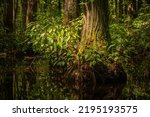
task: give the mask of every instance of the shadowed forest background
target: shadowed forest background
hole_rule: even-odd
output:
[[[0,0],[0,99],[80,99],[130,99],[150,99],[150,0]]]

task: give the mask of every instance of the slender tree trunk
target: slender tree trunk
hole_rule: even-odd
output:
[[[123,16],[123,0],[115,0],[115,11],[117,20],[121,19]]]
[[[26,31],[30,22],[35,21],[37,10],[37,0],[25,0],[23,3],[23,21],[25,25],[25,26]],[[36,81],[36,77],[35,79],[33,79],[31,73],[30,76],[31,74],[30,79],[28,73],[29,72],[31,71],[26,71],[25,70],[25,74],[23,78],[22,79],[23,95],[23,99],[28,99],[29,94],[32,89],[32,85],[35,83],[31,81],[34,81],[32,80]],[[27,54],[33,54],[32,43],[26,51],[27,51]]]
[[[119,18],[122,18],[123,16],[123,0],[119,0]]]
[[[10,42],[14,41],[13,40],[13,37],[11,35],[14,31],[14,24],[15,10],[14,5],[15,1],[13,0],[6,0],[6,16],[4,18],[4,26],[6,29],[6,33],[9,40],[10,38]],[[6,72],[5,75],[4,83],[5,89],[4,88],[5,92],[5,99],[11,99],[15,98],[13,96],[13,68],[14,64],[13,63],[13,59],[9,59],[11,60],[8,60],[8,64],[9,68]],[[13,49],[13,44],[10,49],[11,52]]]
[[[136,16],[136,11],[137,13],[136,8],[136,0],[130,0],[128,5],[128,9],[127,9],[129,17],[131,18],[131,20],[135,18]]]
[[[78,0],[77,1],[76,5],[77,9],[77,17],[80,16],[81,12],[80,2],[82,1]]]
[[[79,10],[79,0],[65,0],[64,5],[64,23],[65,25],[69,24],[69,22],[78,17],[79,13],[78,14]]]
[[[58,11],[61,16],[61,8],[62,10],[61,0],[59,0],[58,3]]]
[[[26,22],[26,27],[27,27],[29,23],[35,20],[35,18],[37,10],[37,0],[28,0],[27,5],[27,9]]]
[[[137,9],[136,7],[137,11],[142,7],[142,2],[143,4],[142,0],[137,0]]]
[[[22,3],[22,26],[23,30],[26,30],[26,22],[27,8],[27,0],[23,0]]]
[[[150,4],[150,0],[145,0],[146,2],[146,4]]]
[[[6,15],[4,21],[4,25],[6,29],[7,34],[8,33],[12,33],[13,32],[14,22],[14,0],[7,0],[7,4],[6,8],[7,6]]]
[[[17,79],[16,74],[14,70],[12,75],[14,76],[12,76],[13,80],[13,99],[17,99],[18,97],[18,77]]]
[[[127,6],[128,6],[126,2],[126,0],[123,0],[123,14],[126,15],[127,15]]]
[[[119,15],[118,10],[118,0],[115,0],[115,12],[117,20],[118,18],[118,13]]]

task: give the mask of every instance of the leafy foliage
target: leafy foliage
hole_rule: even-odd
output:
[[[150,38],[149,34],[150,30],[150,18],[149,11],[150,7],[149,6],[141,8],[139,15],[131,24],[125,21],[124,20],[124,24],[122,23],[115,23],[111,24],[110,29],[112,39],[112,43],[108,49],[112,52],[107,56],[117,62],[118,62],[122,63],[126,72],[128,75],[128,84],[124,91],[124,96],[126,97],[140,99],[143,97],[147,97],[148,99],[148,94],[149,90],[145,89],[142,83],[143,83],[146,81],[144,80],[149,81],[150,71],[149,72],[150,66],[149,68],[150,60],[150,52],[149,54],[150,46]],[[150,84],[146,84],[144,85],[148,85]]]
[[[78,33],[81,28],[80,29],[81,24],[81,20],[77,19],[77,20],[71,23],[71,28],[63,25],[59,23],[60,21],[60,19],[58,18],[51,18],[51,20],[47,20],[47,19],[41,22],[36,22],[31,24],[27,33],[27,34],[31,39],[31,43],[32,43],[35,50],[47,52],[52,52],[57,50],[58,49],[63,50],[61,49],[66,49],[69,45],[71,43],[76,43],[74,42],[78,41],[79,37]]]
[[[15,1],[14,15],[13,17],[14,32],[10,33],[6,33],[6,28],[3,20],[4,20],[6,16],[7,7],[6,3],[9,2],[2,0],[0,6],[0,53],[0,57],[4,58],[12,55],[15,59],[14,65],[19,72],[16,74],[22,75],[26,75],[20,67],[19,69],[15,62],[17,58],[15,51],[16,52],[26,53],[27,50],[31,51],[37,52],[40,57],[42,56],[41,64],[43,65],[42,68],[36,63],[34,66],[38,66],[36,69],[37,71],[36,76],[37,74],[36,84],[34,85],[28,98],[31,99],[69,99],[68,90],[60,80],[65,77],[75,69],[80,76],[84,76],[81,69],[86,62],[91,68],[92,64],[94,66],[97,62],[101,62],[107,64],[114,62],[123,65],[128,77],[128,81],[125,90],[124,88],[122,99],[150,99],[149,91],[150,92],[149,86],[150,76],[150,13],[150,6],[143,3],[138,6],[143,5],[141,9],[136,13],[137,17],[135,18],[129,18],[126,8],[129,4],[129,0],[124,1],[122,5],[123,7],[123,12],[122,16],[119,16],[119,4],[113,1],[109,1],[110,11],[110,23],[111,45],[106,48],[106,44],[98,41],[90,45],[86,43],[87,40],[82,41],[81,37],[83,21],[82,15],[76,19],[75,19],[68,25],[63,25],[62,20],[63,12],[62,5],[64,1],[56,0],[39,0],[37,9],[35,11],[32,15],[36,16],[35,20],[29,23],[27,28],[25,19],[27,14],[23,14],[23,10],[27,9],[23,7],[22,0]],[[20,77],[18,81],[20,100],[22,91],[21,87],[23,83],[22,82]],[[6,60],[0,64],[7,68],[6,65],[9,66],[11,65],[3,64],[8,61]],[[79,6],[85,5],[85,1],[81,0]],[[94,0],[86,0],[86,2],[97,2]],[[3,66],[2,70],[1,74],[8,70],[3,71]],[[46,63],[42,63],[44,61],[46,57]],[[79,9],[83,12],[84,8]],[[42,69],[44,66],[47,69]],[[56,83],[56,84],[52,81],[53,79]],[[0,79],[3,79],[3,75]],[[31,63],[34,64],[33,60]],[[24,56],[24,54],[20,54]],[[68,72],[68,74],[64,73]],[[59,79],[57,82],[57,78]]]

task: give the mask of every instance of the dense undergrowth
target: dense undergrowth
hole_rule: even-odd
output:
[[[148,87],[150,86],[150,66],[149,68],[150,62],[150,17],[149,13],[150,7],[146,6],[139,11],[138,17],[131,22],[130,23],[125,21],[124,23],[120,23],[112,24],[110,27],[110,31],[112,39],[112,45],[108,48],[110,48],[112,52],[109,56],[113,57],[115,61],[122,63],[126,72],[128,76],[128,82],[126,87],[124,90],[123,94],[124,94],[123,98],[126,99],[149,99],[150,97],[149,93],[150,91]]]
[[[65,26],[63,25],[60,17],[52,17],[50,18],[45,15],[39,16],[35,22],[30,24],[25,34],[20,35],[20,33],[16,34],[12,34],[0,40],[0,51],[8,51],[4,48],[10,48],[10,50],[19,48],[20,46],[23,52],[24,51],[31,46],[34,51],[42,54],[43,58],[48,58],[48,65],[49,69],[56,68],[60,67],[59,71],[61,76],[65,71],[71,72],[69,70],[73,69],[74,65],[78,65],[77,67],[85,63],[90,63],[90,65],[93,65],[100,61],[106,64],[113,60],[116,63],[122,64],[123,67],[128,77],[127,84],[123,91],[122,99],[150,99],[150,88],[149,90],[150,82],[150,22],[150,6],[144,6],[139,12],[137,17],[131,22],[126,18],[121,22],[114,21],[110,23],[111,45],[108,47],[100,45],[102,43],[98,43],[94,46],[90,46],[82,45],[80,36],[81,36],[82,25],[83,21],[82,17],[80,17],[75,20],[71,22],[69,26]],[[42,96],[41,99],[45,99],[47,95],[43,89],[51,90],[51,85],[45,85],[48,79],[44,79],[34,86],[36,90],[33,90],[32,96],[35,97]],[[66,99],[60,94],[68,89],[61,89],[61,91],[56,88],[55,93],[53,90],[54,96],[60,95],[59,99]],[[0,36],[4,37],[5,33],[5,29],[1,28],[4,27],[0,25]],[[13,42],[7,41],[12,37]],[[22,41],[18,41],[20,37]],[[50,75],[54,73],[53,71]],[[63,67],[63,70],[60,69]],[[8,42],[10,43],[4,43]]]
[[[101,61],[107,64],[110,60],[114,61],[122,64],[128,76],[128,80],[126,88],[124,89],[122,99],[148,99],[150,98],[148,86],[149,86],[150,70],[150,39],[150,23],[149,6],[146,6],[139,11],[138,17],[133,20],[132,22],[125,18],[124,21],[119,23],[114,21],[110,25],[110,32],[112,41],[110,46],[106,50],[106,46],[101,47],[96,45],[94,46],[87,47],[81,43],[80,38],[82,26],[82,18],[79,18],[71,22],[70,26],[63,26],[59,18],[51,18],[51,21],[44,19],[31,24],[27,33],[27,35],[30,41],[28,42],[33,44],[33,48],[37,51],[43,52],[45,56],[49,58],[49,65],[53,67],[62,66],[66,67],[66,68],[73,64],[80,64],[88,62],[92,65],[100,61]]]

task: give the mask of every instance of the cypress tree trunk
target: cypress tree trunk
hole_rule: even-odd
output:
[[[94,0],[94,2],[87,2],[85,3],[84,20],[83,28],[82,33],[82,41],[86,41],[86,45],[88,45],[94,42],[99,41],[104,41],[106,40],[109,44],[110,42],[109,28],[108,23],[109,17],[108,13],[109,15],[108,8],[108,0]]]
[[[105,95],[110,93],[107,93],[109,92],[104,93],[106,90],[104,89],[100,90],[103,83],[107,84],[108,82],[112,85],[111,83],[124,80],[125,82],[126,76],[122,71],[123,71],[121,67],[115,63],[111,63],[111,64],[107,66],[101,62],[97,62],[94,66],[90,65],[90,62],[83,59],[77,58],[77,62],[73,64],[75,64],[70,76],[73,80],[72,84],[71,85],[73,88],[72,98],[75,99],[104,99]],[[84,18],[83,31],[82,29],[81,43],[79,44],[78,53],[83,55],[86,50],[89,50],[90,47],[96,46],[99,48],[103,48],[104,45],[105,47],[105,43],[106,41],[109,45],[111,42],[109,31],[109,15],[108,4],[108,0],[96,0],[92,1],[86,0],[84,4],[85,4],[83,18]],[[116,91],[120,92],[120,89]],[[114,98],[118,97],[116,95]],[[117,80],[115,82],[114,78],[115,79]],[[110,90],[108,89],[107,89],[108,92]]]
[[[94,0],[94,2],[88,2],[90,1],[85,2],[84,13],[84,17],[83,15],[84,21],[82,33],[81,40],[81,44],[79,47],[79,53],[83,53],[84,49],[85,51],[87,50],[83,47],[87,48],[89,47],[96,46],[100,48],[105,45],[106,40],[109,44],[110,42],[110,38],[109,34],[108,21],[109,20],[108,15],[108,0]],[[85,65],[80,65],[80,60],[78,64],[79,64],[81,71],[79,72],[79,74],[81,74],[79,77],[81,81],[79,81],[79,85],[76,86],[80,87],[79,89],[79,99],[92,99],[93,94],[95,89],[96,83],[96,78],[94,72],[93,74],[94,66],[93,68],[88,64],[90,63],[85,63]],[[83,73],[84,75],[82,77],[82,75]]]

